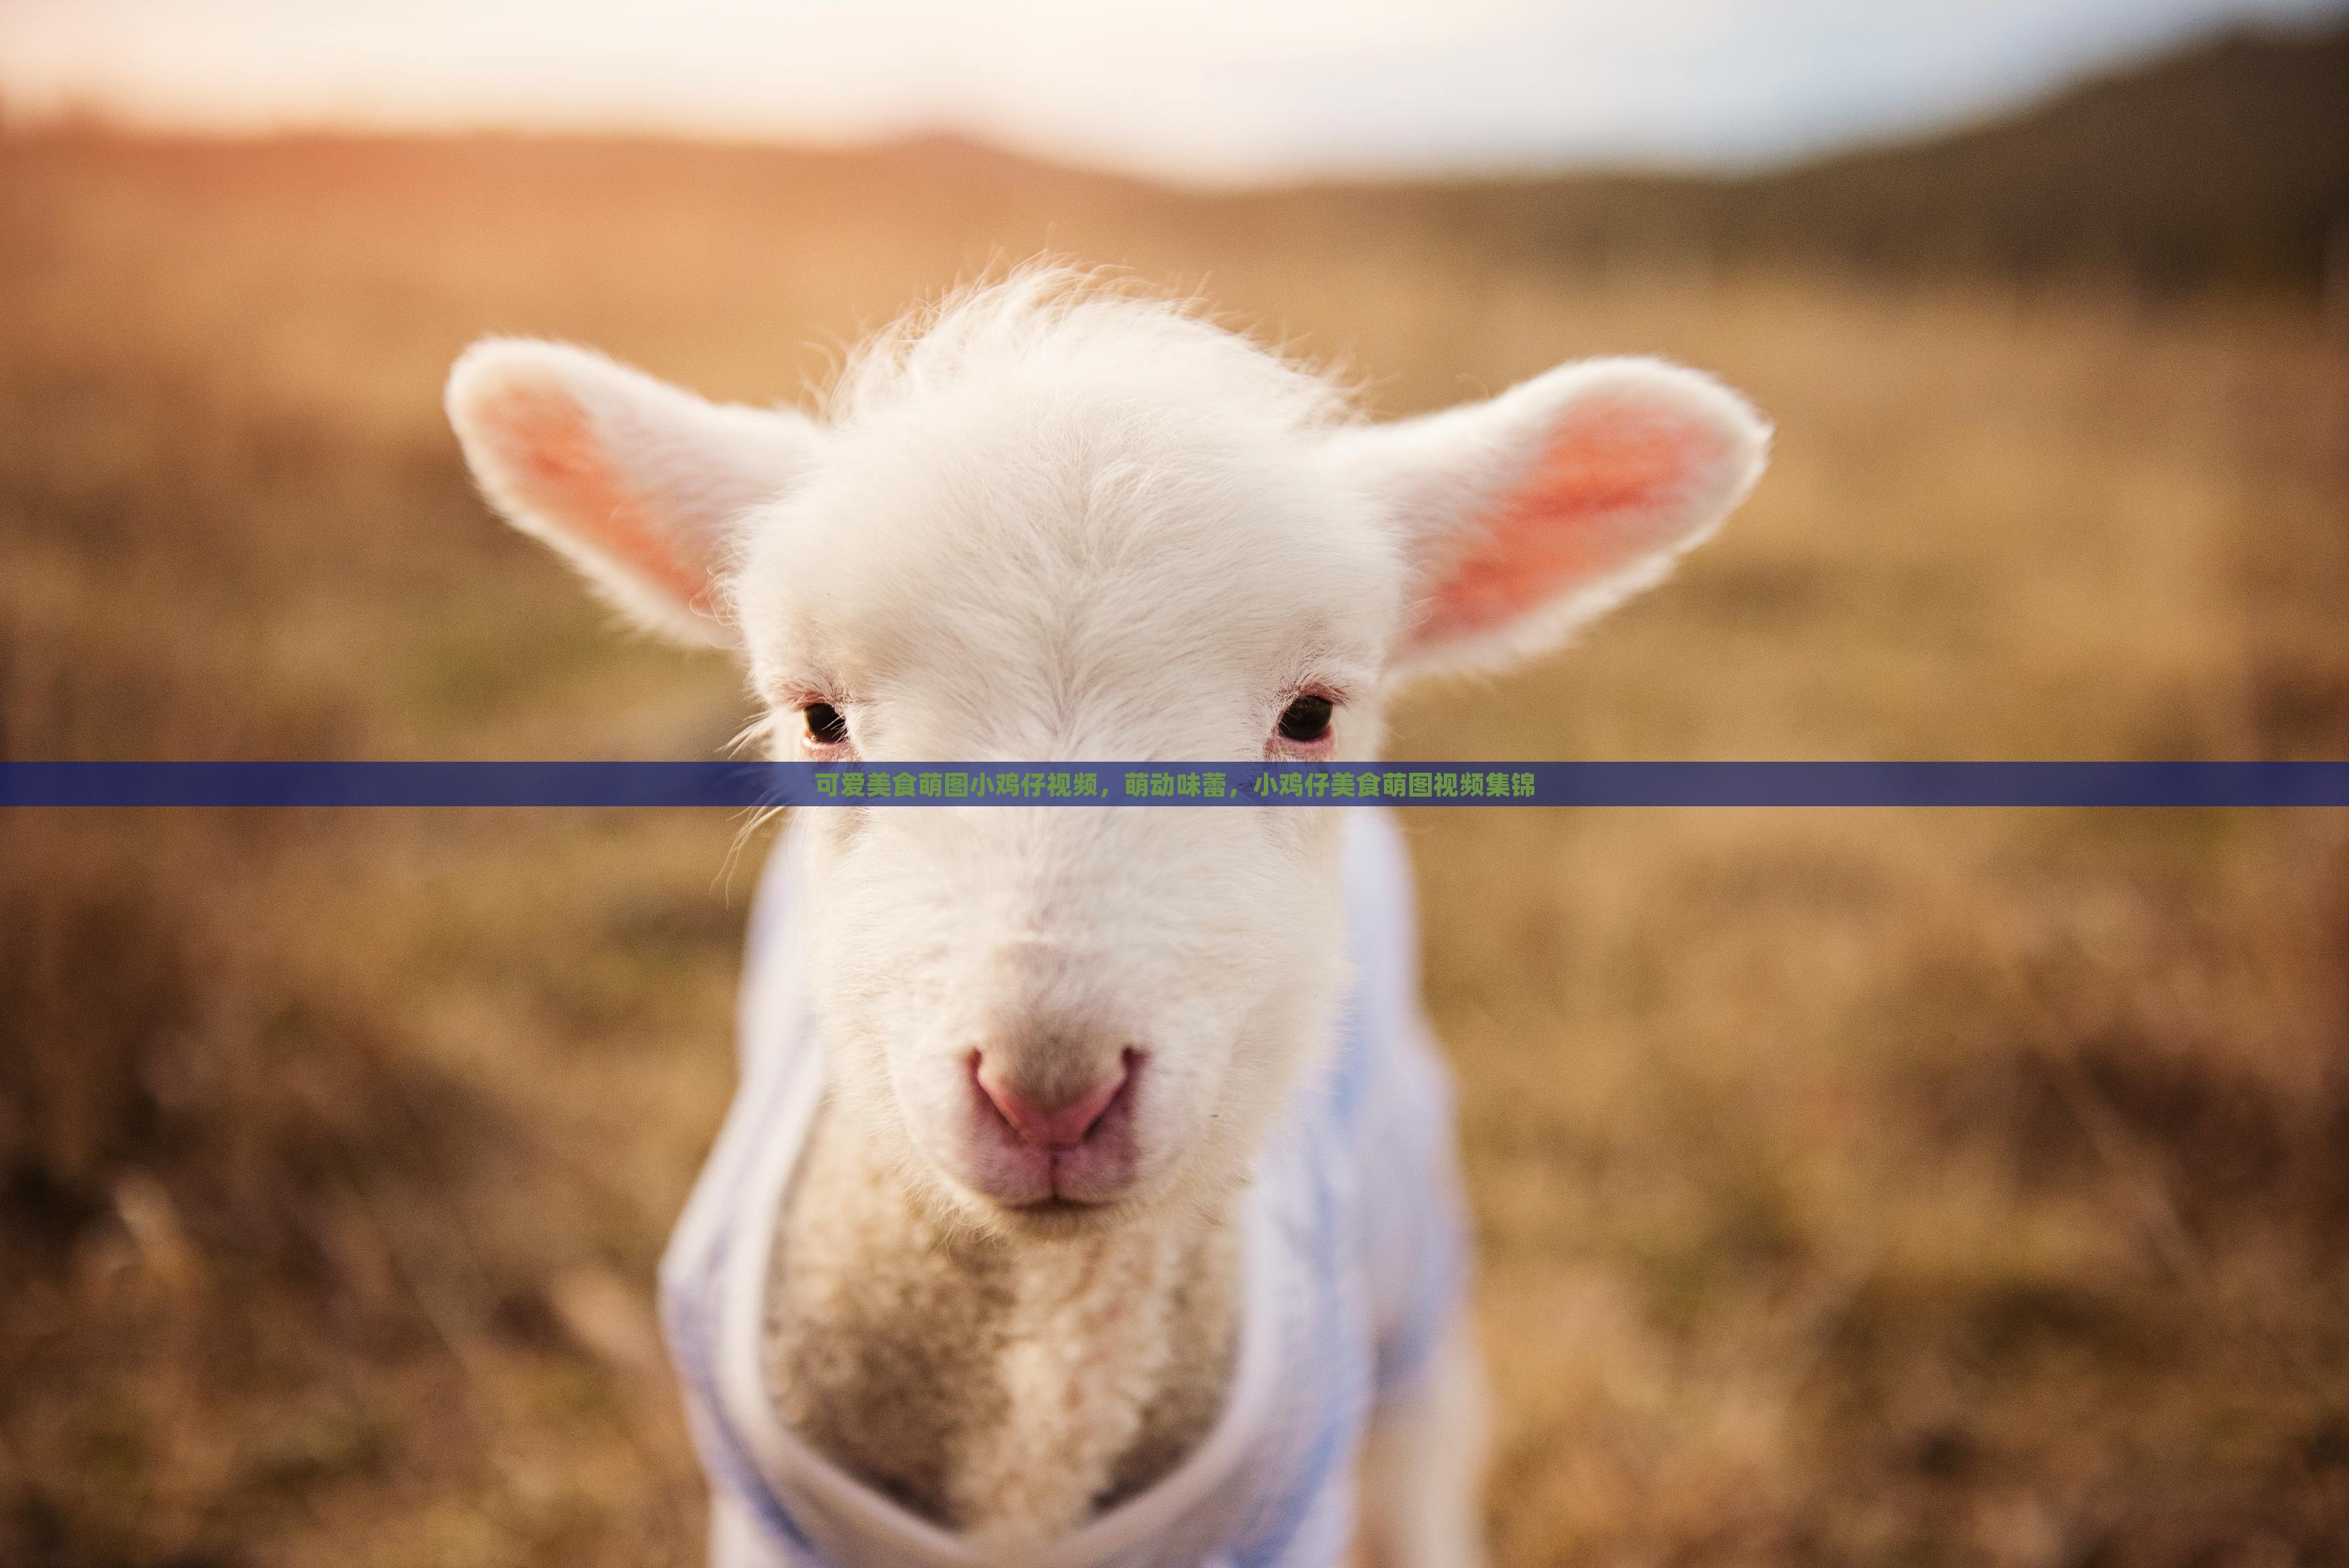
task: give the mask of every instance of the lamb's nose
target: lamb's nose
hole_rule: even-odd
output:
[[[1083,1143],[1125,1089],[1131,1076],[1131,1055],[1129,1051],[1113,1074],[1076,1096],[1055,1103],[1022,1094],[998,1064],[980,1054],[974,1063],[974,1078],[982,1093],[1023,1142],[1050,1152],[1071,1150]]]

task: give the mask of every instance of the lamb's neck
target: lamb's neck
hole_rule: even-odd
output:
[[[820,1114],[782,1214],[767,1296],[768,1382],[782,1419],[821,1453],[921,1515],[969,1535],[1004,1561],[1023,1560],[1102,1508],[1152,1484],[1198,1446],[1218,1413],[1229,1381],[1239,1315],[1237,1199],[1219,1212],[1172,1212],[1051,1240],[1004,1239],[960,1220],[906,1179],[905,1151],[828,1107]]]

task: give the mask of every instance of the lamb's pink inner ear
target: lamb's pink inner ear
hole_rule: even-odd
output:
[[[679,557],[673,540],[652,523],[641,499],[623,482],[582,407],[563,390],[545,387],[511,387],[481,414],[488,440],[505,459],[513,501],[523,510],[550,521],[579,545],[607,557],[698,612],[708,613],[714,585],[707,569]]]
[[[1721,432],[1686,413],[1604,394],[1579,400],[1568,410],[1527,473],[1493,500],[1468,530],[1467,542],[1424,606],[1413,639],[1429,644],[1449,643],[1495,629],[1579,587],[1598,584],[1673,543],[1695,523],[1690,503],[1727,456]]]

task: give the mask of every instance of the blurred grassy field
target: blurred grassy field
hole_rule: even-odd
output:
[[[1395,203],[1204,201],[1027,169],[943,143],[860,160],[625,144],[291,142],[225,147],[0,137],[0,754],[15,757],[706,757],[747,715],[726,668],[617,636],[553,559],[492,522],[469,493],[437,396],[450,358],[485,330],[574,337],[721,397],[796,398],[857,333],[961,275],[1045,248],[1197,288],[1266,337],[1350,366],[1385,412],[1435,407],[1587,352],[1657,351],[1719,370],[1778,421],[1777,462],[1754,503],[1670,585],[1536,670],[1413,697],[1391,750],[1399,757],[2349,757],[2349,353],[2309,303],[1663,262],[1569,265]],[[2349,1561],[2349,824],[2340,814],[1649,811],[1413,813],[1432,1008],[1459,1066],[1502,1426],[1489,1511],[1502,1563],[2260,1565]],[[700,1551],[699,1487],[649,1316],[653,1262],[730,1092],[729,1010],[750,866],[719,813],[12,813],[0,819],[0,1552],[6,1564],[686,1564]]]

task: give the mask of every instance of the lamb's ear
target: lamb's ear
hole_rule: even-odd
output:
[[[446,409],[475,478],[489,501],[515,526],[554,546],[635,620],[681,641],[728,646],[734,640],[719,612],[719,579],[732,559],[732,526],[744,511],[787,490],[812,456],[818,437],[812,423],[793,413],[710,402],[585,350],[543,341],[492,338],[475,344],[454,364],[446,390]]]
[[[1562,366],[1486,401],[1395,423],[1346,431],[1338,438],[1340,461],[1391,507],[1404,532],[1413,561],[1414,599],[1392,667],[1401,672],[1491,666],[1552,648],[1579,625],[1662,578],[1676,557],[1709,535],[1750,490],[1763,469],[1770,430],[1741,398],[1702,374],[1649,359],[1599,359]]]

